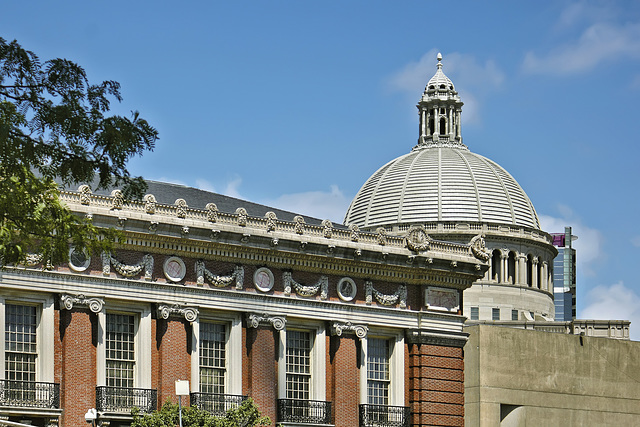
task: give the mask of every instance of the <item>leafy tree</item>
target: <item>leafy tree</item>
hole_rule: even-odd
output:
[[[262,417],[257,407],[252,399],[247,399],[240,406],[230,409],[224,417],[217,417],[207,412],[196,407],[183,407],[182,419],[183,427],[242,427],[269,426],[271,423],[269,417]],[[167,401],[160,410],[155,411],[149,414],[141,414],[135,407],[133,411],[133,421],[130,427],[173,427],[179,425],[179,406],[171,402]]]
[[[97,229],[89,221],[74,215],[58,201],[56,180],[65,185],[96,182],[96,189],[112,186],[121,186],[126,197],[141,198],[146,186],[142,178],[132,178],[125,166],[131,157],[153,149],[158,132],[134,111],[130,118],[109,114],[110,102],[114,99],[121,102],[120,85],[114,81],[106,81],[96,84],[90,84],[83,68],[67,59],[54,59],[41,62],[33,52],[24,49],[16,41],[8,42],[0,37],[0,263],[8,264],[23,261],[29,252],[41,253],[44,263],[56,264],[67,260],[69,243],[95,249],[108,249],[115,235],[112,231]]]

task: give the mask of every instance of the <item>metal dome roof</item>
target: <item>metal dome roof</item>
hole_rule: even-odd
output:
[[[348,210],[345,219],[345,224],[355,224],[362,228],[399,224],[438,222],[479,222],[515,225],[540,229],[539,221],[533,204],[518,183],[507,171],[491,160],[469,151],[466,147],[441,145],[417,149],[386,164],[371,176],[359,191]]]

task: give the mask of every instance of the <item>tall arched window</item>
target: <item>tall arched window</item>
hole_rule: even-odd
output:
[[[445,118],[441,118],[440,121],[440,135],[445,135],[447,134],[446,129],[446,120]]]
[[[527,257],[526,262],[526,273],[527,271],[526,278],[526,282],[529,287],[532,287],[533,283],[532,284],[533,268],[533,257],[530,253]]]
[[[510,253],[509,251],[508,264],[508,268],[507,279],[508,283],[515,284],[516,282],[516,256],[515,252],[511,251]]]
[[[498,282],[500,281],[501,259],[501,255],[499,250],[494,250],[492,254],[491,265],[492,271],[492,275],[491,280]]]

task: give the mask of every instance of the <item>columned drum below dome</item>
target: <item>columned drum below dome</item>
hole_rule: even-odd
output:
[[[532,203],[515,179],[504,169],[492,160],[471,152],[463,145],[449,146],[444,143],[417,148],[413,151],[386,164],[371,176],[359,191],[345,215],[345,224],[355,224],[362,228],[369,228],[399,224],[439,222],[475,222],[506,224],[540,229],[539,221]]]

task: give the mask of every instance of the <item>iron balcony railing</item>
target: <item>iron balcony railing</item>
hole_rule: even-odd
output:
[[[360,427],[409,427],[410,407],[398,406],[376,405],[366,404],[360,404],[359,409]]]
[[[192,392],[190,395],[190,405],[218,416],[224,416],[228,410],[240,406],[247,398],[247,396],[237,395]]]
[[[130,388],[120,387],[96,386],[96,407],[98,411],[107,412],[124,412],[129,413],[133,407],[139,408],[141,412],[148,413],[157,409],[157,390],[153,389]]]
[[[37,382],[9,380],[0,380],[0,406],[30,407],[59,409],[60,405],[60,385],[56,383]]]
[[[278,399],[278,422],[288,422],[306,424],[331,424],[332,416],[331,402],[323,401],[285,399]]]

